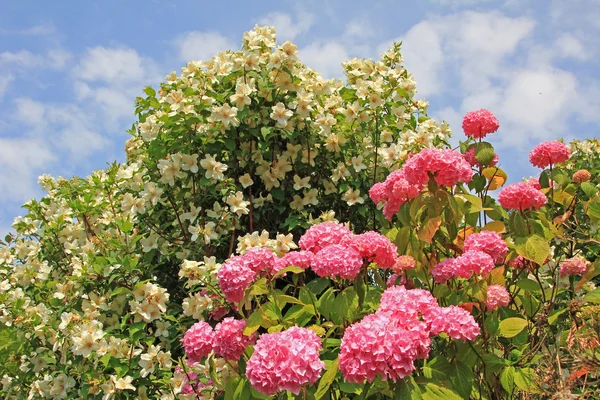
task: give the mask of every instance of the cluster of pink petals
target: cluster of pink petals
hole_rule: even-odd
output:
[[[258,273],[262,271],[271,271],[277,257],[271,249],[258,247],[254,247],[249,249],[241,256],[245,263],[249,268]]]
[[[379,310],[347,328],[342,339],[339,356],[339,367],[346,381],[361,384],[366,380],[371,383],[378,375],[383,380],[390,379],[394,381],[410,375],[414,370],[414,360],[428,358],[431,343],[430,337],[444,332],[454,338],[463,340],[467,339],[472,340],[479,334],[479,328],[473,317],[466,311],[454,306],[441,308],[434,297],[427,291],[419,289],[408,290],[402,286],[392,286],[383,293]]]
[[[508,247],[505,242],[499,234],[493,231],[481,231],[481,232],[470,235],[464,241],[464,252],[475,251],[482,251],[490,255],[494,261],[495,264],[502,264],[508,251]]]
[[[499,158],[497,154],[494,154],[493,160],[487,165],[480,164],[478,160],[476,159],[475,154],[475,147],[471,148],[465,152],[464,157],[467,162],[472,166],[491,167],[495,166],[499,163]]]
[[[498,196],[498,200],[501,206],[507,209],[510,209],[524,211],[530,209],[534,209],[538,210],[546,204],[547,200],[545,194],[527,182],[519,182],[508,185],[501,190]]]
[[[416,264],[416,260],[411,256],[407,255],[402,255],[397,258],[397,259],[396,263],[393,268],[393,270],[397,273],[415,268]]]
[[[399,274],[395,273],[390,276],[386,282],[386,288],[389,288],[393,286],[400,285],[405,285],[406,283],[406,276],[403,274]]]
[[[540,182],[538,178],[531,177],[530,179],[526,180],[526,184],[527,183],[533,187],[538,190],[541,190],[541,186]]]
[[[215,336],[213,329],[209,324],[203,321],[199,321],[189,328],[184,335],[182,341],[187,359],[193,362],[199,362],[201,358],[207,356],[213,349],[214,338]]]
[[[314,253],[309,251],[301,250],[299,251],[293,251],[286,254],[282,257],[276,260],[274,264],[273,270],[273,274],[275,274],[283,269],[288,267],[293,266],[301,268],[305,270],[310,267],[314,258]]]
[[[321,249],[315,256],[311,265],[312,270],[320,277],[338,277],[342,279],[354,279],[358,274],[363,264],[363,260],[361,255],[357,250],[338,244],[332,244]]]
[[[485,109],[481,109],[476,111],[472,111],[465,114],[462,125],[463,130],[467,136],[472,137],[477,139],[482,138],[489,134],[497,131],[499,127],[499,121],[491,112]]]
[[[331,222],[324,222],[311,226],[302,236],[299,241],[300,249],[316,253],[326,246],[333,244],[339,244],[345,236],[352,236],[352,232],[344,225]]]
[[[577,183],[581,183],[589,181],[591,178],[591,174],[588,170],[584,169],[583,169],[576,171],[573,175],[573,181]]]
[[[587,266],[586,262],[582,259],[577,257],[573,257],[565,260],[560,264],[560,272],[562,276],[573,275],[583,275],[587,270]]]
[[[415,368],[414,361],[418,358],[424,358],[428,356],[420,353],[418,347],[429,349],[430,340],[424,323],[416,321],[417,329],[409,330],[392,314],[384,312],[379,312],[367,316],[361,321],[347,328],[343,337],[339,355],[339,368],[347,382],[362,384],[366,380],[372,383],[378,375],[384,380],[390,379],[396,381],[412,374]]]
[[[538,144],[529,154],[529,159],[532,164],[540,168],[545,168],[550,165],[567,161],[570,156],[570,150],[565,144],[559,141],[549,141]]]
[[[522,256],[520,255],[512,259],[508,262],[508,265],[513,268],[518,269],[523,268],[525,264],[525,258]]]
[[[280,390],[288,390],[295,394],[299,393],[304,384],[313,384],[318,380],[325,365],[319,358],[319,353],[322,348],[321,341],[313,331],[295,326],[281,332],[261,335],[254,347],[254,351],[247,363],[246,370],[246,375],[254,388],[261,393],[271,395]]]
[[[487,287],[486,304],[487,310],[493,310],[497,308],[502,307],[508,306],[510,302],[510,294],[504,286],[500,285],[491,285]]]
[[[450,337],[457,340],[474,340],[480,333],[480,328],[471,314],[463,308],[456,306],[448,306],[436,310],[436,312],[430,314],[427,318],[431,331],[431,335],[438,335],[445,332]]]
[[[215,327],[215,331],[213,348],[217,356],[222,357],[228,360],[232,360],[237,361],[245,350],[247,346],[253,343],[256,339],[256,335],[247,336],[243,334],[246,324],[246,320],[237,320],[232,317],[225,318],[225,319]]]
[[[243,256],[234,256],[226,261],[219,270],[217,274],[219,286],[228,301],[236,303],[241,301],[243,299],[246,289],[253,283],[258,273],[245,264]]]
[[[374,203],[386,202],[383,211],[385,217],[389,220],[397,213],[405,202],[411,199],[416,198],[425,185],[413,185],[409,184],[403,170],[396,170],[389,174],[384,182],[377,183],[371,187],[369,194]]]
[[[374,262],[381,268],[388,269],[392,269],[398,261],[397,247],[386,237],[374,231],[369,231],[362,234],[347,236],[342,240],[341,245],[352,248],[359,252],[363,259],[369,262]]]
[[[494,267],[494,260],[491,255],[483,251],[477,250],[465,251],[460,257],[446,259],[436,265],[432,272],[435,282],[442,283],[450,279],[458,277],[468,279],[474,275],[484,275],[489,274]]]
[[[429,174],[433,175],[434,180],[438,185],[453,186],[459,182],[463,182],[467,183],[471,181],[473,173],[469,164],[459,152],[449,149],[442,150],[431,148],[426,148],[417,154],[409,158],[403,167],[407,182],[412,185],[422,185],[426,184],[429,178]]]

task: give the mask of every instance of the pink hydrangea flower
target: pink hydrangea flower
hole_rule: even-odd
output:
[[[441,307],[425,317],[431,328],[431,335],[438,335],[443,332],[452,338],[458,340],[474,340],[480,333],[480,327],[470,313],[462,308],[457,306]]]
[[[489,134],[497,131],[499,127],[499,121],[491,112],[485,109],[481,109],[476,111],[472,111],[465,114],[462,125],[463,130],[467,136],[478,139],[483,138]]]
[[[562,276],[573,275],[583,275],[587,270],[587,266],[586,262],[582,259],[577,257],[573,257],[565,260],[560,264],[560,272]]]
[[[530,209],[536,209],[538,210],[546,204],[547,200],[546,196],[542,192],[526,182],[519,182],[508,185],[501,190],[498,196],[498,200],[501,206],[507,209],[511,209],[524,211]]]
[[[365,261],[376,263],[380,268],[389,269],[393,268],[398,260],[397,247],[386,237],[374,231],[369,231],[362,234],[350,236],[346,236],[341,242],[341,245],[352,248],[358,251]]]
[[[538,190],[541,190],[541,186],[540,182],[538,178],[531,177],[530,179],[526,180],[526,184],[527,183],[533,187]]]
[[[247,363],[246,375],[254,388],[261,393],[271,395],[280,390],[288,390],[295,394],[299,393],[304,384],[313,384],[318,380],[325,365],[319,358],[319,353],[322,348],[321,341],[313,331],[295,326],[281,332],[261,335],[254,347],[254,351]]]
[[[442,261],[436,265],[432,271],[432,275],[436,283],[443,283],[457,276],[456,269],[457,271],[457,264],[455,263],[456,259],[454,258],[449,258]]]
[[[460,256],[455,259],[456,269],[456,276],[467,279],[474,274],[479,275],[485,275],[491,272],[494,267],[494,260],[489,254],[482,251],[474,250],[464,252],[461,256]]]
[[[314,257],[314,253],[307,251],[301,250],[299,251],[293,251],[286,254],[278,260],[276,260],[274,269],[272,274],[275,274],[281,270],[288,267],[293,266],[299,267],[305,270],[310,267]]]
[[[591,174],[588,170],[584,169],[583,169],[576,171],[573,175],[573,181],[577,183],[581,183],[589,181],[591,178]]]
[[[508,252],[508,247],[500,235],[493,231],[481,231],[481,232],[470,235],[464,240],[464,251],[466,252],[474,250],[482,251],[490,255],[493,259],[495,264],[502,264],[506,255]]]
[[[339,277],[343,279],[354,279],[358,274],[363,264],[363,260],[359,252],[352,248],[337,244],[333,244],[325,247],[316,254],[311,265],[312,270],[320,277],[330,277],[334,278]]]
[[[369,193],[369,195],[372,200],[375,204],[377,204],[387,199],[387,191],[385,182],[378,182],[380,183],[376,183],[370,188]]]
[[[403,256],[399,256],[393,268],[393,270],[397,273],[415,268],[416,264],[416,260],[411,256],[407,255],[401,255]]]
[[[508,265],[513,268],[518,269],[523,268],[523,267],[525,264],[525,258],[522,256],[520,255],[512,259],[508,262]]]
[[[249,249],[241,256],[246,266],[258,273],[262,271],[271,271],[274,265],[277,258],[275,254],[271,249],[258,247],[254,247]]]
[[[377,312],[388,312],[407,324],[411,324],[414,321],[418,321],[420,316],[429,314],[439,307],[437,300],[433,297],[431,293],[422,289],[412,289],[408,290],[403,286],[394,286],[385,290],[382,295],[380,301],[380,307]]]
[[[403,170],[406,176],[406,180],[413,185],[426,184],[429,178],[428,174],[432,174],[437,185],[452,186],[459,182],[463,182],[467,183],[471,181],[473,174],[471,167],[466,161],[460,152],[449,149],[442,150],[431,148],[426,148],[419,153],[409,158],[403,166]]]
[[[311,226],[302,236],[299,241],[299,246],[301,250],[311,251],[311,252],[316,253],[326,246],[333,244],[339,244],[344,237],[353,235],[352,233],[347,227],[342,224],[338,224],[331,222],[323,222],[316,225]]]
[[[237,361],[243,353],[248,345],[252,344],[256,340],[256,335],[247,336],[243,334],[246,324],[246,320],[237,320],[232,317],[227,317],[215,327],[214,343],[213,347],[216,355],[225,359]]]
[[[219,286],[228,301],[236,303],[241,301],[244,295],[246,290],[256,278],[257,273],[245,264],[243,256],[234,256],[226,261],[219,270],[217,274]]]
[[[500,285],[491,285],[487,287],[487,296],[486,304],[487,310],[493,310],[497,308],[502,307],[508,306],[510,302],[510,294],[504,286]]]
[[[494,154],[493,160],[487,165],[480,164],[477,160],[475,156],[475,147],[471,148],[465,152],[464,157],[467,162],[472,166],[491,167],[495,166],[499,163],[499,158],[497,154]]]
[[[406,284],[406,278],[404,274],[399,275],[399,274],[394,273],[387,279],[386,283],[386,287],[389,288],[393,286]]]
[[[538,144],[530,153],[529,157],[531,164],[540,168],[545,168],[549,165],[567,161],[570,156],[570,150],[565,144],[559,141],[549,141]]]
[[[389,313],[378,312],[367,316],[361,321],[347,328],[342,339],[339,356],[339,368],[347,382],[362,384],[366,381],[373,382],[378,375],[384,380],[390,379],[396,381],[412,374],[415,368],[414,361],[418,358],[427,358],[430,341],[427,334],[426,325],[422,322],[415,322],[415,330],[409,330],[399,324],[399,320]],[[427,349],[426,353],[421,352],[423,348]]]
[[[375,204],[385,200],[386,203],[383,210],[385,216],[389,221],[397,213],[405,202],[411,199],[416,198],[424,186],[424,184],[418,185],[409,184],[406,178],[404,171],[400,170],[396,170],[389,174],[384,182],[375,184],[370,191],[370,195]]]
[[[214,336],[213,328],[207,323],[203,321],[199,321],[190,327],[186,332],[181,340],[183,344],[186,356],[192,362],[199,362],[204,357],[208,355],[213,350]]]

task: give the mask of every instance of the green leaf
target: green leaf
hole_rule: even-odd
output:
[[[267,284],[267,280],[266,278],[262,278],[252,284],[250,288],[248,293],[251,295],[255,295],[256,296],[269,293],[269,290]]]
[[[317,296],[323,292],[329,285],[330,287],[330,283],[329,279],[325,278],[317,278],[319,279],[314,279],[307,283],[306,286],[311,292]]]
[[[513,393],[515,388],[514,379],[514,375],[515,371],[514,367],[510,366],[508,366],[502,370],[500,377],[500,381],[502,386],[509,394]]]
[[[304,272],[304,269],[301,268],[296,266],[289,266],[277,272],[273,277],[275,279],[282,276],[286,275],[289,271],[293,274],[299,274]]]
[[[332,309],[333,309],[335,300],[335,289],[331,287],[318,299],[317,304],[317,308],[321,315],[328,319],[330,318]]]
[[[552,326],[559,320],[557,319],[569,309],[565,309],[567,308],[560,310],[556,310],[552,313],[550,314],[548,318],[548,323]]]
[[[586,213],[591,217],[595,218],[600,219],[600,196],[593,198],[589,201],[587,205],[587,209]]]
[[[331,314],[331,318],[333,322],[339,325],[346,321],[351,322],[353,321],[358,309],[358,296],[353,287],[349,287],[336,296]]]
[[[316,400],[321,399],[328,391],[332,383],[335,379],[338,371],[338,367],[339,359],[332,360],[334,361],[326,360],[324,361],[326,366],[325,372],[320,379],[318,385],[317,390],[314,396]]]
[[[586,294],[582,299],[582,301],[587,302],[596,303],[600,303],[600,288],[598,288]]]
[[[144,88],[144,93],[151,97],[155,97],[156,96],[156,92],[152,87],[148,86]]]
[[[499,329],[501,335],[507,338],[513,337],[520,333],[527,325],[529,323],[525,319],[516,317],[512,317],[503,320],[500,322]]]
[[[474,379],[474,375],[472,369],[463,363],[458,361],[449,365],[451,372],[450,376],[450,380],[454,389],[464,398],[469,398],[471,393]]]
[[[540,265],[544,264],[550,253],[550,247],[546,239],[539,235],[535,234],[525,238],[518,238],[515,241],[517,245],[516,249],[518,254],[522,255],[523,257]]]
[[[489,165],[493,160],[495,152],[493,147],[490,143],[484,142],[480,142],[482,143],[478,143],[475,149],[475,157],[479,163],[485,166]]]
[[[459,394],[452,390],[432,383],[428,383],[425,387],[425,390],[422,394],[422,400],[464,400]]]
[[[528,393],[540,393],[540,389],[535,381],[537,376],[533,368],[521,368],[515,369],[514,376],[514,382],[517,388]]]
[[[246,327],[244,328],[243,333],[244,335],[248,336],[252,335],[255,331],[259,329],[264,320],[264,318],[261,312],[259,311],[254,311],[248,318],[246,323]]]
[[[540,291],[541,289],[539,285],[536,281],[527,278],[523,278],[516,282],[516,285],[520,288],[527,292],[532,291]]]
[[[581,184],[581,188],[584,192],[584,193],[590,197],[592,197],[596,195],[598,191],[595,185],[589,182],[582,182]]]
[[[398,381],[395,386],[395,395],[394,400],[422,400],[422,395],[421,391],[419,387],[412,376],[410,376],[405,378]]]

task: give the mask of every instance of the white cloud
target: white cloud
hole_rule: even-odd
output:
[[[347,50],[342,44],[334,41],[329,42],[317,43],[312,43],[305,47],[299,50],[299,57],[306,65],[314,69],[325,77],[328,78],[338,78],[343,77],[342,62],[350,57]]]
[[[4,95],[7,91],[11,83],[14,79],[14,75],[9,74],[8,75],[0,76],[0,101],[3,99]]]
[[[78,65],[74,70],[75,75],[80,79],[87,81],[102,81],[111,83],[118,82],[138,80],[146,76],[149,67],[153,68],[153,62],[142,57],[135,50],[128,48],[110,48],[100,46],[88,49]]]
[[[29,98],[17,98],[15,101],[16,108],[16,112],[15,116],[18,121],[26,125],[35,127],[44,125],[44,115],[47,108],[41,103],[36,101]]]
[[[572,34],[567,32],[563,32],[556,40],[554,46],[556,49],[559,56],[573,58],[582,61],[588,59],[590,55],[586,50],[580,40],[579,40]]]
[[[207,60],[213,57],[219,52],[229,50],[236,50],[239,46],[230,39],[216,32],[210,32],[192,31],[179,36],[175,41],[175,45],[177,49],[179,60],[185,62],[200,60]]]
[[[35,54],[27,50],[21,50],[17,52],[11,52],[7,51],[0,53],[0,65],[15,65],[22,68],[47,68],[59,70],[64,68],[68,60],[72,57],[70,53],[60,48],[58,49],[49,50],[45,55]]]
[[[0,176],[0,189],[4,201],[12,203],[20,203],[29,198],[34,197],[37,191],[36,179],[38,174],[50,164],[56,161],[56,157],[44,142],[40,140],[30,139],[20,139],[0,138],[0,166],[3,172]]]
[[[311,28],[315,21],[314,15],[310,13],[302,11],[299,11],[296,16],[296,22],[294,23],[290,14],[279,12],[272,12],[262,17],[259,21],[259,25],[274,26],[276,29],[278,41],[281,42],[288,40],[292,41],[299,35],[306,32]]]

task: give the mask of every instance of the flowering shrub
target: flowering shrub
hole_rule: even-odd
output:
[[[347,81],[325,80],[297,60],[295,44],[276,45],[274,29],[258,27],[244,35],[242,51],[221,53],[209,61],[188,63],[180,75],[170,74],[157,92],[149,87],[137,102],[138,121],[127,144],[128,161],[82,179],[39,178],[48,195],[26,204],[27,216],[15,219],[14,230],[0,245],[0,394],[5,398],[264,399],[268,398],[337,399],[345,398],[486,399],[555,395],[592,395],[600,377],[600,322],[597,317],[600,294],[594,283],[600,273],[599,194],[600,147],[597,141],[540,144],[531,154],[531,163],[543,169],[539,177],[505,186],[507,177],[488,137],[499,129],[499,120],[487,109],[466,114],[463,124],[466,137],[454,151],[446,146],[449,128],[426,117],[427,102],[414,99],[415,83],[403,66],[398,44],[378,61],[352,59],[344,64]],[[497,201],[489,192],[499,190]]]

